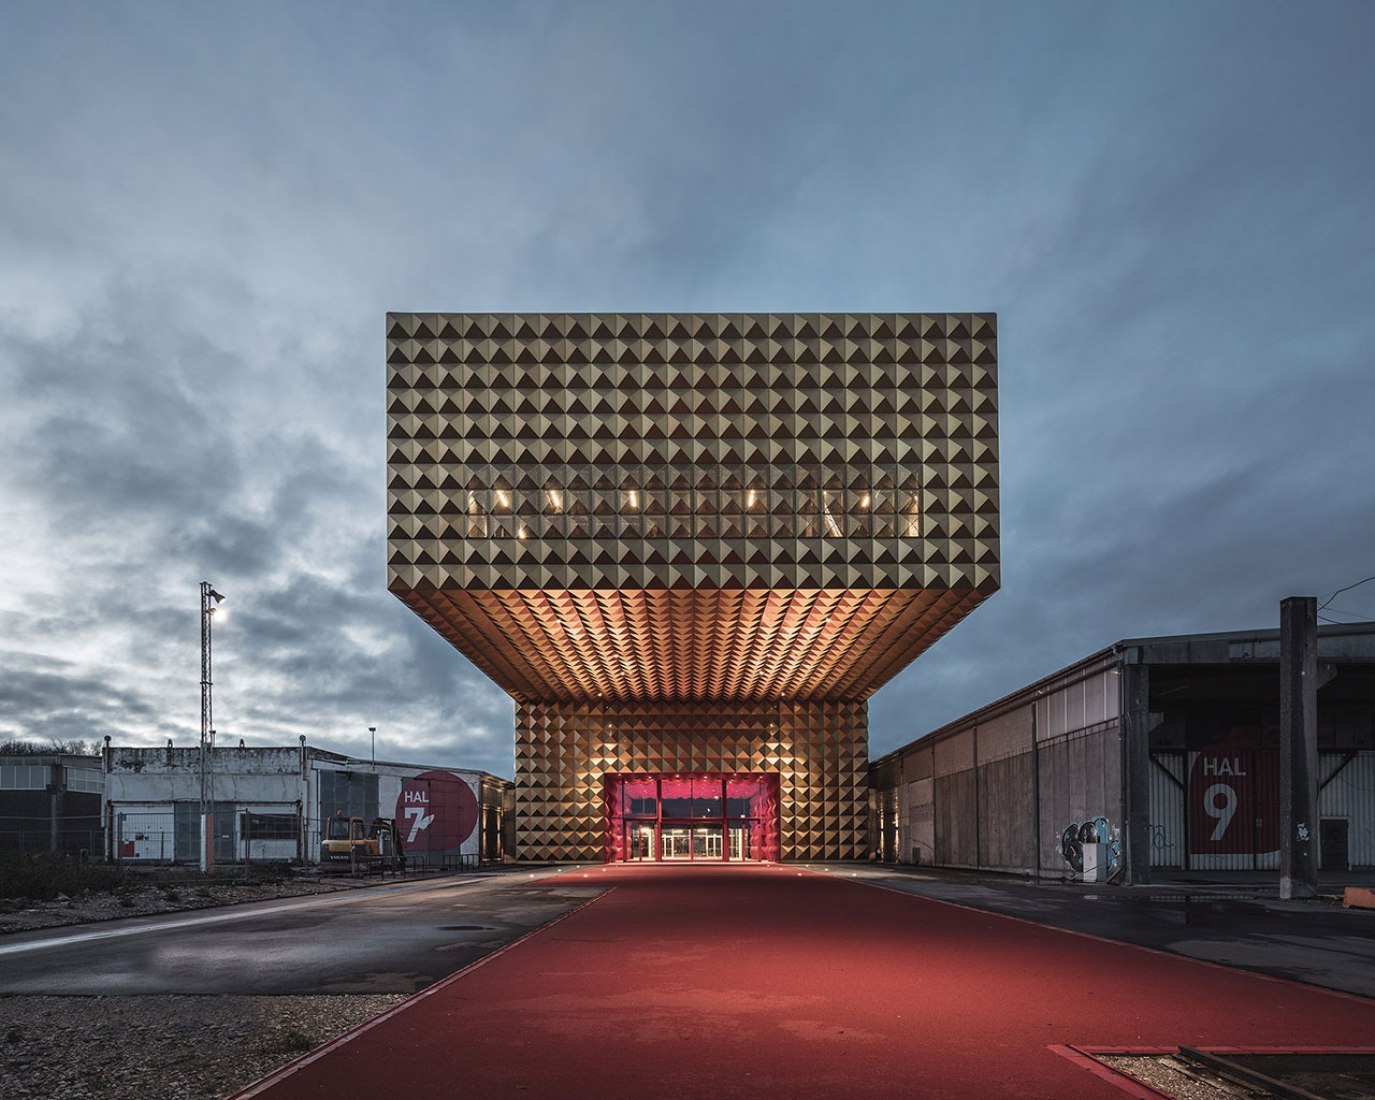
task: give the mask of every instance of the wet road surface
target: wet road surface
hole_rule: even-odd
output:
[[[296,898],[16,934],[0,938],[0,994],[237,994],[412,993],[469,964],[598,895],[602,891],[592,875],[582,870],[512,872],[373,887],[324,897]],[[526,885],[553,876],[561,881],[530,890]]]
[[[1270,892],[1254,888],[1201,884],[1124,887],[1030,882],[932,870],[819,864],[814,867],[853,880],[1059,928],[1375,998],[1375,911],[1355,910],[1320,901],[1281,901]]]

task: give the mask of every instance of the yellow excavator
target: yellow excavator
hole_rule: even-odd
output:
[[[400,836],[392,819],[375,818],[369,826],[362,817],[345,818],[341,813],[328,821],[321,840],[320,863],[322,870],[350,871],[354,873],[378,870],[405,870],[405,855]]]

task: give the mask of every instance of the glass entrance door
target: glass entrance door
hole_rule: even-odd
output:
[[[722,856],[722,829],[718,826],[699,826],[692,829],[692,853],[694,859],[703,859],[720,860]]]
[[[743,860],[749,857],[749,825],[746,821],[738,823],[732,823],[729,827],[729,859],[734,860]]]
[[[655,858],[655,845],[654,840],[655,826],[651,823],[631,824],[627,859],[634,861],[652,860]]]
[[[691,836],[692,830],[686,827],[670,827],[666,826],[661,829],[661,860],[688,860],[692,858]]]
[[[660,858],[664,860],[707,860],[720,861],[723,857],[723,830],[720,825],[662,826],[661,833]]]

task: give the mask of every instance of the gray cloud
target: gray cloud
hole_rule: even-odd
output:
[[[1125,6],[726,4],[413,6],[403,18],[383,8],[258,4],[222,8],[13,5],[0,51],[0,138],[14,151],[0,180],[0,621],[0,732],[182,742],[198,730],[197,581],[208,578],[231,596],[216,635],[217,724],[227,736],[367,751],[367,725],[379,726],[379,755],[511,770],[511,702],[385,591],[382,327],[386,309],[998,309],[1001,318],[1004,589],[873,700],[872,744],[880,752],[1122,636],[1265,625],[1282,594],[1329,591],[1374,572],[1369,287],[1375,279],[1375,157],[1366,135],[1375,86],[1362,52],[1375,26],[1368,4],[1328,3],[1321,19],[1283,3],[1226,3],[1171,11]]]

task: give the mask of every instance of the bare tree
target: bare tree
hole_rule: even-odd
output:
[[[54,755],[58,754],[88,756],[96,754],[86,741],[79,739],[51,739],[47,745],[18,738],[10,738],[0,742],[0,755]]]

